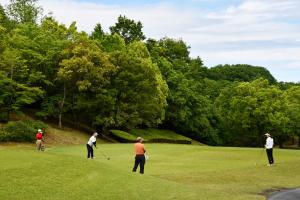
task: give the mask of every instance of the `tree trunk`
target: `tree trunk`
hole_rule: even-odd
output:
[[[300,135],[298,135],[298,147],[300,147]]]
[[[65,101],[66,95],[66,86],[64,83],[63,94],[63,98],[61,102],[59,102],[59,121],[58,125],[61,130],[62,126],[62,115]]]
[[[62,126],[62,113],[60,113],[59,116],[59,124],[58,125],[61,130]]]

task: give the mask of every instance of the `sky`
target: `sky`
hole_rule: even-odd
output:
[[[44,14],[51,12],[54,17],[60,22],[68,25],[73,21],[77,22],[78,29],[91,33],[96,23],[101,23],[105,31],[108,31],[110,26],[115,25],[118,15],[124,15],[129,18],[141,21],[144,27],[143,31],[148,38],[152,38],[159,39],[163,37],[168,37],[178,39],[183,39],[190,47],[190,52],[192,57],[199,56],[207,67],[212,67],[219,64],[248,64],[266,67],[278,81],[287,81],[300,82],[300,0],[187,0],[183,1],[177,0],[166,0],[162,1],[154,0],[129,0],[125,1],[117,0],[40,0],[39,3],[44,9]],[[1,5],[6,5],[10,0],[0,0]]]

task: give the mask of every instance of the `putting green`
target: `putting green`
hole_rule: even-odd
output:
[[[261,149],[249,148],[225,148],[190,145],[160,144],[146,144],[149,159],[145,167],[145,175],[131,173],[133,162],[133,144],[101,144],[95,151],[96,160],[89,160],[85,158],[86,150],[84,145],[76,146],[56,146],[49,148],[44,152],[36,152],[31,145],[6,146],[0,145],[0,199],[11,200],[21,200],[37,199],[53,200],[105,199],[126,199],[130,200],[139,199],[151,199],[155,200],[162,199],[189,199],[240,200],[262,200],[266,198],[258,193],[274,188],[291,188],[300,186],[300,151],[294,150],[281,150],[275,149],[274,154],[276,163],[274,167],[267,167],[264,153]],[[107,154],[112,159],[106,160],[100,152]]]

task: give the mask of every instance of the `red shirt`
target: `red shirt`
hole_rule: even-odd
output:
[[[39,140],[41,140],[43,136],[42,133],[38,132],[36,135],[36,139]]]

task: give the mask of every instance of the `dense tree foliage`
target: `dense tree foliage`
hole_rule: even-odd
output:
[[[271,75],[269,71],[262,67],[252,66],[244,64],[240,64],[236,65],[219,65],[210,69],[209,72],[209,77],[216,80],[220,80],[239,81],[246,81],[244,82],[252,81],[256,79],[261,78],[267,79],[271,84],[276,83],[276,79]]]
[[[129,43],[138,40],[143,40],[146,38],[142,31],[143,26],[141,22],[140,21],[136,22],[133,20],[129,19],[125,16],[122,16],[120,15],[116,24],[115,25],[110,27],[111,34],[118,34],[123,37],[126,43]]]
[[[38,117],[45,119],[50,118],[58,121],[60,128],[64,122],[71,122],[75,125],[81,124],[103,130],[114,128],[129,129],[140,127],[158,127],[172,129],[180,133],[209,144],[216,145],[256,146],[262,145],[262,135],[267,131],[274,135],[276,143],[282,146],[285,141],[294,136],[300,136],[300,83],[278,83],[266,68],[242,64],[232,65],[221,65],[211,68],[205,67],[200,57],[191,58],[188,45],[182,39],[163,38],[158,40],[146,38],[142,30],[142,23],[129,19],[125,16],[119,16],[116,24],[111,26],[109,34],[104,32],[100,23],[96,24],[94,30],[90,35],[77,30],[75,21],[68,28],[51,17],[41,17],[42,9],[35,0],[11,0],[5,10],[0,4],[0,119],[9,120],[10,112],[21,112],[30,107]]]
[[[36,5],[37,0],[11,0],[11,2],[7,8],[8,13],[11,18],[15,21],[19,23],[35,23],[42,12],[42,8]]]

